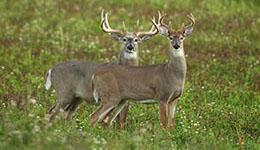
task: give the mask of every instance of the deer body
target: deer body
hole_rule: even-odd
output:
[[[148,99],[155,99],[164,104],[169,103],[181,96],[184,86],[185,77],[186,73],[186,61],[184,55],[180,54],[180,52],[184,54],[183,50],[176,50],[170,49],[171,57],[169,62],[165,64],[146,66],[136,67],[119,65],[115,64],[106,66],[99,67],[94,76],[93,80],[94,88],[101,99],[101,105],[108,105],[117,106],[121,101],[129,99],[133,100],[137,102],[141,102]]]
[[[95,126],[97,122],[103,120],[105,116],[114,112],[112,111],[115,107],[116,114],[120,111],[120,107],[124,106],[125,100],[130,99],[139,102],[148,99],[155,99],[159,102],[160,119],[163,126],[166,127],[168,122],[168,127],[174,127],[174,114],[178,98],[180,97],[183,92],[186,73],[186,62],[184,54],[183,43],[184,38],[192,32],[194,21],[192,14],[188,16],[191,21],[191,25],[183,28],[180,31],[174,32],[162,22],[165,15],[163,17],[159,12],[159,19],[157,24],[153,19],[152,21],[161,34],[167,36],[170,42],[170,47],[169,51],[170,59],[166,64],[153,65],[140,67],[126,66],[115,64],[98,68],[92,78],[93,90],[98,95],[97,98],[101,99],[100,107],[91,116],[91,122],[92,126]],[[112,120],[108,121],[111,123]]]
[[[89,61],[67,61],[56,65],[48,71],[47,76],[46,84],[45,85],[46,89],[50,88],[52,84],[56,91],[57,97],[57,101],[55,105],[50,108],[49,113],[49,121],[51,121],[62,109],[65,113],[65,118],[70,119],[80,103],[84,100],[89,103],[94,103],[94,98],[92,92],[91,82],[91,78],[93,74],[95,69],[105,64]],[[110,64],[133,65],[138,65],[138,42],[142,42],[144,39],[148,39],[153,36],[157,34],[157,31],[152,27],[149,32],[139,32],[135,33],[129,32],[122,33],[121,31],[117,30],[111,28],[108,22],[108,14],[102,11],[101,16],[101,27],[103,31],[111,34],[113,38],[122,43],[122,48],[119,57],[119,61],[110,63]],[[123,119],[121,119],[121,125],[125,120],[126,114],[127,113],[123,114]]]
[[[185,76],[186,72],[186,62],[184,57],[179,57],[179,56],[165,64],[149,66],[135,67],[126,66],[118,65],[113,65],[105,66],[105,70],[103,67],[97,68],[101,70],[95,73],[95,78],[99,78],[105,81],[105,83],[109,83],[111,79],[107,78],[102,78],[102,75],[107,73],[113,76],[110,78],[115,78],[117,82],[109,84],[117,84],[119,91],[121,99],[133,99],[136,101],[140,101],[148,99],[152,99],[156,98],[157,99],[168,98],[171,94],[177,90],[181,93],[184,85]]]

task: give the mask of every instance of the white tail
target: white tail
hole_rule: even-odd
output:
[[[98,103],[99,98],[98,95],[98,94],[95,88],[94,87],[93,81],[94,79],[94,75],[92,75],[91,82],[92,82],[92,86],[93,96],[96,103]]]
[[[47,75],[46,74],[45,88],[47,90],[49,90],[51,86],[51,73],[52,69],[49,69]]]

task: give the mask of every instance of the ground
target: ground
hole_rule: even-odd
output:
[[[55,1],[51,0],[1,0],[0,5],[0,88],[0,149],[260,149],[260,125],[259,121],[260,115],[260,67],[259,63],[260,53],[260,18],[259,13],[260,3],[256,0],[202,0],[164,1],[156,0],[146,1],[134,0],[121,0],[99,1],[85,0],[65,1],[59,0]],[[54,90],[46,91],[44,87],[44,75],[53,65],[66,60],[74,59],[99,61],[116,60],[120,49],[120,44],[115,41],[107,34],[103,33],[99,26],[100,20],[100,13],[102,9],[109,11],[111,26],[122,30],[122,21],[131,32],[137,28],[136,22],[139,18],[139,30],[149,30],[151,24],[149,19],[157,14],[158,10],[165,11],[168,15],[165,21],[171,21],[172,27],[177,29],[183,21],[187,23],[185,15],[192,12],[196,20],[193,34],[185,40],[184,46],[187,60],[188,68],[184,94],[178,103],[176,115],[176,128],[172,130],[166,130],[161,128],[159,120],[158,105],[141,105],[131,103],[131,108],[127,120],[127,125],[125,129],[118,129],[116,125],[106,129],[101,126],[92,129],[89,124],[89,116],[98,106],[83,103],[71,121],[65,121],[61,119],[57,119],[52,126],[47,126],[44,119],[48,109],[55,103],[56,97]],[[167,61],[168,40],[159,35],[141,44],[140,48],[141,65],[163,63]]]

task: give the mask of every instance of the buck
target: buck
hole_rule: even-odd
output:
[[[64,118],[70,119],[76,110],[80,103],[84,100],[90,103],[94,101],[91,89],[91,77],[95,69],[100,66],[105,64],[89,61],[67,61],[56,65],[48,71],[46,78],[45,87],[48,91],[53,83],[54,90],[56,90],[57,98],[56,104],[49,109],[48,120],[51,121],[60,111],[64,111]],[[157,30],[153,25],[149,32],[130,32],[113,29],[110,27],[108,19],[108,13],[104,13],[102,10],[101,15],[101,28],[105,33],[109,33],[114,39],[118,41],[122,44],[122,48],[119,57],[119,64],[124,65],[138,65],[138,58],[139,60],[138,51],[138,44],[148,39],[157,34]],[[120,119],[120,123],[122,125],[125,120]]]
[[[107,66],[104,66],[96,70],[92,78],[93,92],[96,98],[100,99],[100,105],[96,111],[90,116],[90,121],[92,126],[96,126],[97,123],[109,115],[113,114],[115,115],[107,121],[110,125],[117,113],[124,107],[127,100],[130,99],[139,102],[146,100],[154,99],[158,101],[159,107],[160,118],[162,126],[172,128],[174,127],[174,115],[176,106],[179,98],[183,92],[186,73],[186,60],[185,60],[183,44],[184,39],[192,33],[195,20],[192,14],[187,15],[190,21],[190,25],[182,26],[178,31],[173,31],[170,27],[163,22],[165,15],[160,13],[157,24],[154,19],[152,22],[162,35],[166,36],[168,38],[170,45],[169,53],[170,57],[168,62],[164,64],[145,66],[141,66],[137,67],[133,66],[126,66],[115,64]]]

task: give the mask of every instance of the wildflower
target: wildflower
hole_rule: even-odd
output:
[[[107,144],[107,141],[103,138],[100,139],[100,140],[102,144]]]
[[[29,117],[33,117],[35,115],[30,113],[28,115]]]
[[[36,104],[36,99],[31,98],[30,101],[30,103],[35,104]]]
[[[97,138],[93,138],[93,143],[96,144],[100,144],[100,142]]]
[[[33,129],[34,132],[39,132],[40,130],[40,126],[36,125],[35,125]]]
[[[13,100],[11,100],[11,104],[12,106],[16,106],[16,102]]]
[[[140,131],[141,134],[145,133],[147,130],[146,128],[141,128]]]

